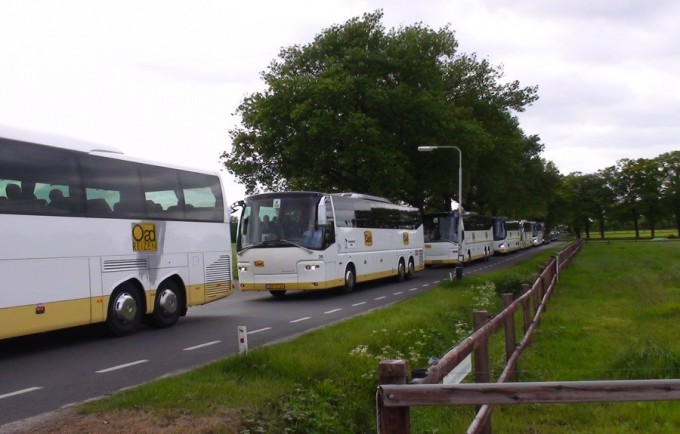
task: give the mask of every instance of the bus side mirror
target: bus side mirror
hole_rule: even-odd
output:
[[[327,218],[326,214],[327,210],[326,206],[325,201],[323,198],[319,203],[318,207],[317,208],[317,221],[319,226],[325,226],[327,223]]]
[[[231,214],[235,213],[239,208],[243,208],[245,205],[244,201],[240,200],[241,201],[234,202],[231,206]]]

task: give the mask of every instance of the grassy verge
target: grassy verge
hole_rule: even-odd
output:
[[[577,260],[561,278],[558,290],[538,331],[532,347],[521,360],[521,381],[594,380],[680,378],[680,340],[678,336],[678,321],[680,317],[680,243],[615,243],[586,245]],[[680,433],[680,402],[649,402],[644,403],[616,403],[502,407],[494,413],[493,432],[588,433]]]
[[[425,367],[430,356],[440,356],[470,333],[472,308],[498,312],[501,302],[495,293],[511,291],[544,263],[548,253],[503,272],[466,277],[461,281],[447,282],[404,302],[306,334],[292,341],[250,351],[246,356],[227,359],[176,377],[167,378],[79,407],[77,417],[66,422],[64,432],[103,431],[101,421],[114,432],[261,433],[375,433],[375,394],[378,360],[385,358],[406,358],[411,368]],[[680,242],[588,245],[575,264],[563,277],[533,346],[521,361],[522,379],[532,381],[601,378],[631,378],[633,372],[643,379],[677,372],[679,347],[674,332],[680,310]],[[524,406],[499,408],[494,414],[494,432],[662,432],[674,424],[679,427],[678,405],[657,403],[574,406]],[[411,433],[462,433],[473,418],[472,407],[423,407],[411,409]],[[501,334],[493,338],[491,353],[496,374],[503,365]],[[629,420],[615,425],[637,429],[599,431],[613,420]]]

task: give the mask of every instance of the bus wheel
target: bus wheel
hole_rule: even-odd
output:
[[[406,274],[406,278],[409,279],[413,278],[415,273],[415,269],[413,259],[409,259],[408,267],[407,270]]]
[[[141,322],[143,313],[142,310],[142,300],[136,287],[130,283],[125,283],[116,288],[112,293],[110,298],[106,323],[107,328],[110,333],[115,336],[122,336],[132,333],[138,326]]]
[[[282,297],[285,295],[286,291],[287,290],[269,290],[270,294],[275,297]]]
[[[343,293],[349,293],[353,291],[356,282],[356,278],[354,268],[350,265],[345,269],[344,281],[344,285],[341,289]]]
[[[398,282],[404,281],[406,272],[404,262],[401,258],[398,264],[397,275],[396,277]]]
[[[181,292],[177,284],[170,280],[162,283],[156,293],[153,312],[149,319],[151,327],[160,328],[166,328],[175,324],[181,315],[181,301],[182,299]]]

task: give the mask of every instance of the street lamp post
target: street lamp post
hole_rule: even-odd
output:
[[[462,253],[462,215],[463,211],[462,200],[462,150],[456,146],[419,146],[417,151],[424,152],[431,152],[440,149],[454,149],[458,151],[459,157],[458,180],[458,185],[459,189],[458,194],[458,225],[457,229],[458,247],[458,259],[456,265],[456,278],[462,278],[462,260],[464,260],[464,256]]]

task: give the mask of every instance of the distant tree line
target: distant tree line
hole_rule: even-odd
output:
[[[229,131],[233,147],[221,157],[226,169],[244,184],[248,195],[260,191],[309,190],[328,192],[352,191],[381,196],[427,210],[448,210],[458,194],[458,153],[448,149],[426,154],[416,150],[420,146],[457,146],[462,152],[464,209],[485,214],[545,221],[550,228],[562,222],[577,230],[590,231],[590,220],[614,218],[613,205],[617,200],[636,210],[638,219],[650,220],[650,207],[643,207],[635,192],[619,193],[596,206],[597,198],[584,197],[597,190],[583,189],[582,183],[599,180],[601,175],[561,175],[554,164],[541,158],[543,147],[538,136],[524,134],[515,115],[538,99],[538,88],[505,79],[503,69],[473,54],[459,53],[454,33],[448,26],[436,31],[419,24],[387,30],[381,24],[383,13],[379,10],[325,29],[309,44],[282,48],[277,59],[261,74],[266,89],[245,97],[235,112],[241,117],[240,125]],[[623,168],[616,167],[611,176],[619,176]]]
[[[556,213],[564,212],[554,218],[566,223],[577,233],[589,238],[592,232],[599,232],[599,236],[603,239],[605,230],[618,230],[625,229],[634,230],[637,239],[641,228],[649,229],[653,238],[658,228],[676,228],[680,237],[680,151],[672,151],[651,159],[625,159],[618,161],[615,166],[608,167],[593,174],[573,173],[563,177],[555,193],[554,205]]]

